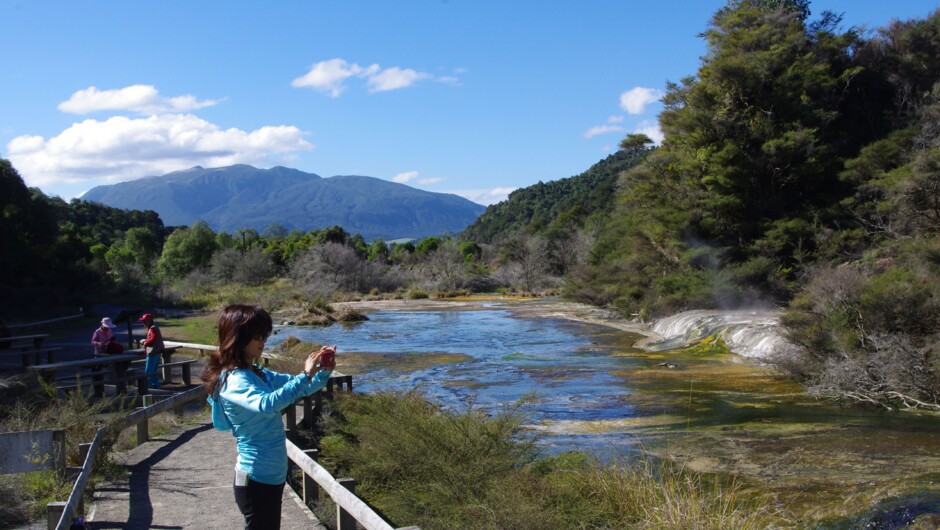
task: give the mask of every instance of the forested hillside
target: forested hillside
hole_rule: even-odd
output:
[[[113,292],[107,273],[110,262],[117,264],[120,253],[117,248],[108,255],[112,247],[117,243],[129,253],[127,260],[140,262],[142,266],[149,266],[159,254],[168,231],[154,211],[124,210],[77,200],[68,203],[57,197],[48,197],[36,188],[29,189],[9,162],[0,158],[0,210],[3,214],[0,230],[0,307],[7,316],[29,314],[49,315],[52,308],[70,305],[74,310],[95,300],[96,295]]]
[[[555,220],[570,220],[582,227],[589,216],[606,215],[613,205],[614,190],[620,173],[634,166],[642,160],[646,153],[641,145],[639,149],[621,150],[598,162],[582,174],[563,179],[537,184],[512,192],[506,200],[491,206],[460,235],[465,239],[481,243],[494,243],[503,241],[519,230],[531,232],[542,230]]]
[[[839,15],[824,12],[810,20],[808,1],[737,0],[717,12],[704,35],[708,50],[697,73],[668,86],[660,121],[666,140],[639,165],[621,175],[615,208],[598,236],[589,265],[573,269],[567,292],[577,299],[618,308],[626,314],[648,317],[691,308],[793,304],[788,320],[792,339],[804,347],[787,360],[789,369],[813,388],[891,407],[916,405],[938,408],[940,392],[937,333],[940,321],[940,10],[920,20],[897,21],[869,36],[841,26]]]

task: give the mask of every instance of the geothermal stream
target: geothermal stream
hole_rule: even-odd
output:
[[[769,359],[773,356],[782,352],[789,344],[784,336],[784,331],[780,323],[780,310],[735,310],[731,311],[713,310],[694,310],[684,312],[661,319],[652,326],[652,330],[664,339],[656,342],[649,342],[644,346],[657,350],[667,349],[712,335],[722,338],[732,352],[739,355],[759,359]]]

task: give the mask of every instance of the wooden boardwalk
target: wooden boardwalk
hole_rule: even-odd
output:
[[[114,459],[127,467],[129,474],[125,479],[100,484],[96,489],[93,506],[89,506],[88,527],[94,529],[145,529],[149,528],[172,529],[179,528],[224,529],[243,528],[244,521],[235,503],[232,488],[233,470],[236,457],[235,441],[231,434],[216,431],[208,419],[199,423],[187,425],[169,434],[155,438],[127,452],[113,455]],[[290,487],[285,487],[282,512],[282,529],[325,529],[302,504]]]

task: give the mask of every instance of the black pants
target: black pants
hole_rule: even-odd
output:
[[[245,530],[276,530],[280,529],[282,497],[285,484],[275,485],[269,485],[249,480],[248,485],[244,486],[233,486],[235,499],[238,506],[245,519]]]

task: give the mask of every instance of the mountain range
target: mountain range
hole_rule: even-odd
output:
[[[324,229],[338,224],[350,234],[359,233],[366,239],[422,238],[429,236],[460,232],[484,211],[485,207],[453,194],[435,193],[367,176],[335,176],[327,178],[286,167],[260,169],[245,164],[218,168],[193,168],[116,184],[95,187],[84,194],[81,199],[120,208],[156,211],[167,226],[190,225],[197,220],[206,221],[214,230],[231,232],[245,228],[262,231],[275,223],[292,230]]]

